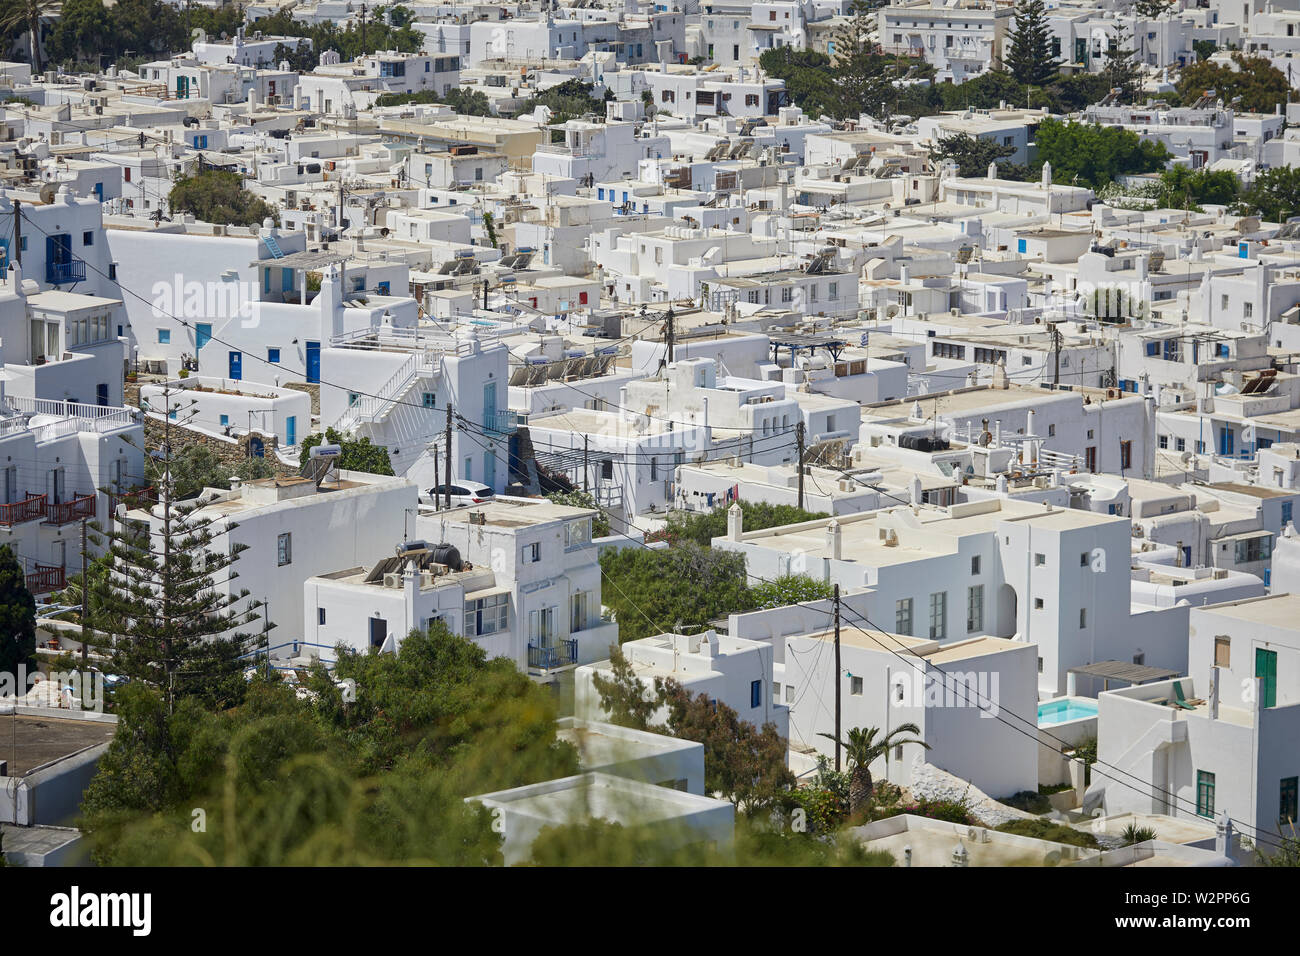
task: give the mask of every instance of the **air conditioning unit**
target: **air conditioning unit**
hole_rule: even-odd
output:
[[[403,587],[402,574],[399,572],[389,572],[384,574],[384,587],[399,589]]]

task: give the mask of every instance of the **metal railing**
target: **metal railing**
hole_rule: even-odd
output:
[[[66,262],[47,262],[46,281],[51,284],[58,284],[79,282],[86,281],[86,263],[82,260],[74,258]]]
[[[577,656],[577,639],[561,639],[557,644],[550,646],[528,645],[528,666],[535,669],[548,670],[575,665]]]
[[[26,499],[13,503],[0,505],[0,526],[11,527],[16,524],[43,518],[45,514],[45,495],[29,495]]]
[[[129,408],[114,406],[104,406],[58,400],[38,399],[20,396],[6,396],[5,400],[15,411],[25,414],[48,416],[73,420],[76,430],[104,432],[135,424],[135,412]]]
[[[44,506],[46,517],[46,523],[58,525],[67,523],[85,518],[94,518],[96,513],[96,494],[76,495],[68,501],[53,503],[47,500]]]
[[[502,436],[513,434],[517,427],[518,417],[517,413],[507,409],[486,414],[484,424],[486,433],[495,436]]]

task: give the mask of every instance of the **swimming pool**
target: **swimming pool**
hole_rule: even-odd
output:
[[[1084,718],[1097,716],[1097,705],[1095,701],[1075,698],[1067,698],[1041,703],[1038,707],[1038,725],[1052,725]]]

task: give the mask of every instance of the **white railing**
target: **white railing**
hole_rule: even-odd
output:
[[[442,354],[467,355],[473,353],[474,341],[445,332],[434,332],[405,328],[393,328],[380,331],[373,329],[359,329],[331,337],[331,345],[353,348],[370,349],[398,348],[415,349]],[[477,342],[480,347],[489,347],[498,343],[502,337],[495,328],[487,326],[472,326],[477,332]]]
[[[409,389],[410,385],[424,365],[422,354],[416,353],[409,356],[377,393],[358,398],[341,417],[337,426],[340,431],[348,432],[362,421],[373,422],[391,407]]]
[[[63,426],[57,434],[65,434],[82,430],[100,432],[105,432],[132,425],[136,420],[134,411],[124,407],[103,406],[44,399],[37,399],[20,396],[7,396],[6,401],[17,411],[26,415],[42,415],[60,418],[67,421],[52,423],[41,428],[49,429],[55,426]]]

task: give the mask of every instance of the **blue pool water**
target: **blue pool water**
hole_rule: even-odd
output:
[[[1051,725],[1098,715],[1095,701],[1087,700],[1068,699],[1047,702],[1038,705],[1038,725]]]

